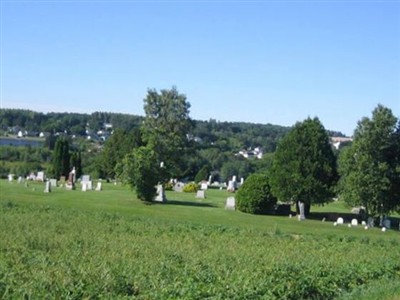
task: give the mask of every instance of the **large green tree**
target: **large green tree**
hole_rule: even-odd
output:
[[[192,124],[189,114],[190,103],[186,101],[186,96],[179,93],[175,87],[170,90],[161,90],[160,93],[153,89],[149,89],[147,96],[144,101],[145,118],[142,127],[144,146],[134,149],[130,154],[126,155],[122,163],[118,164],[117,171],[122,179],[135,189],[139,199],[146,201],[152,201],[156,193],[155,185],[159,183],[163,183],[172,177],[178,177],[185,169],[182,163],[183,159],[188,149],[188,134]]]
[[[188,136],[193,125],[192,121],[189,116],[190,103],[187,100],[185,95],[179,93],[175,86],[171,89],[164,89],[159,92],[154,89],[149,89],[146,97],[144,101],[145,118],[143,124],[143,139],[147,146],[154,150],[158,163],[164,162],[166,172],[163,172],[167,178],[162,178],[161,181],[168,179],[168,177],[178,177],[185,168],[182,158],[186,153],[188,149]]]
[[[302,122],[298,122],[287,135],[283,137],[278,146],[275,154],[270,176],[270,181],[274,195],[281,201],[296,201],[296,203],[303,202],[305,205],[305,213],[308,214],[312,204],[322,204],[331,200],[334,195],[333,188],[337,179],[336,160],[330,144],[328,135],[318,118],[309,118]]]
[[[339,171],[341,176],[340,185],[340,195],[349,205],[356,206],[364,206],[369,214],[375,216],[382,214],[387,214],[396,209],[400,208],[400,197],[399,193],[400,183],[400,124],[396,127],[397,118],[393,114],[391,110],[379,104],[372,112],[372,119],[365,117],[359,122],[354,134],[354,139],[352,145],[344,149],[339,160]]]

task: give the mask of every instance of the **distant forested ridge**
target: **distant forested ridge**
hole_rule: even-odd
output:
[[[88,131],[95,132],[105,129],[105,125],[108,124],[110,129],[122,129],[128,132],[135,128],[140,127],[144,119],[142,116],[128,114],[105,112],[95,112],[91,114],[75,113],[58,113],[54,112],[46,113],[20,109],[0,109],[0,128],[3,135],[9,132],[11,128],[20,128],[30,132],[38,133],[41,132],[55,133],[60,132],[78,135],[86,135]],[[194,120],[193,138],[200,143],[207,145],[213,145],[217,144],[222,147],[236,150],[243,148],[258,147],[262,147],[266,153],[275,151],[277,140],[287,133],[290,127],[268,124],[258,124],[246,122],[222,122],[212,119],[207,121]],[[341,132],[329,131],[330,136],[344,136]]]
[[[141,127],[144,120],[143,116],[127,114],[106,112],[95,112],[91,114],[75,113],[45,113],[19,109],[0,109],[0,136],[14,136],[23,131],[25,136],[33,137],[37,136],[46,137],[44,146],[52,152],[56,138],[62,136],[69,138],[74,149],[79,150],[82,154],[82,166],[85,172],[100,177],[115,176],[114,165],[121,160],[128,148],[136,147],[141,144]],[[233,175],[246,177],[253,172],[270,167],[271,155],[275,151],[278,141],[292,128],[270,124],[258,124],[246,122],[223,122],[211,119],[207,121],[199,120],[192,120],[194,126],[188,136],[192,146],[190,151],[181,157],[188,169],[181,175],[189,179],[202,178],[201,174],[215,174],[216,178],[224,180]],[[19,159],[14,156],[8,157],[13,150],[4,146],[0,149],[2,176],[7,172],[24,173],[33,167],[24,163],[24,172],[18,172],[14,167]],[[46,158],[40,159],[35,159],[35,163],[40,165],[42,169],[47,169],[52,157],[51,153],[46,152]],[[254,149],[261,149],[262,159],[245,159],[258,157],[254,154]],[[128,138],[110,137],[117,132]],[[328,132],[332,136],[344,136],[339,132]]]

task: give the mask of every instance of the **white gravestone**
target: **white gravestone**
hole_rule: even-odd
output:
[[[18,178],[18,183],[22,183],[23,181],[23,179],[20,175]]]
[[[208,184],[203,182],[202,184],[201,182],[201,190],[207,190],[208,188]]]
[[[228,184],[227,191],[232,192],[234,192],[236,189],[236,182],[232,180],[228,182]]]
[[[305,202],[299,202],[299,213],[300,211],[298,218],[299,221],[305,220],[305,215],[304,208],[305,210],[304,203]]]
[[[233,180],[236,184],[237,180],[237,176],[235,174],[232,178],[232,182]]]
[[[46,181],[45,184],[45,188],[44,192],[47,193],[51,192],[51,186],[50,181]]]
[[[42,181],[43,183],[44,179],[44,172],[40,171],[42,172],[38,172],[36,177],[36,181]]]
[[[8,174],[8,181],[11,182],[13,181],[14,175],[15,174]]]
[[[102,182],[97,182],[97,185],[95,191],[102,191]]]
[[[154,201],[159,202],[166,202],[167,200],[165,195],[165,191],[163,185],[159,184],[158,186],[157,184],[157,194],[154,200]]]
[[[235,210],[235,197],[228,197],[226,201],[225,209],[231,210]]]
[[[370,227],[374,227],[374,218],[370,217],[367,219],[367,226]]]
[[[55,179],[51,179],[49,180],[50,182],[51,187],[57,187],[57,180]]]
[[[83,191],[92,190],[92,182],[90,178],[90,175],[83,175],[82,178],[81,182],[82,190]]]
[[[197,190],[196,197],[196,198],[205,199],[205,191],[203,190],[199,190],[198,192]]]
[[[245,178],[241,177],[240,185],[243,185],[244,181],[244,179]]]
[[[344,223],[344,219],[341,217],[340,216],[337,220],[337,224],[339,225],[343,225]]]
[[[177,182],[174,186],[174,188],[173,188],[175,192],[181,192],[183,191],[184,183],[180,182]]]
[[[351,221],[351,225],[354,226],[358,226],[358,220],[356,219],[352,219]]]

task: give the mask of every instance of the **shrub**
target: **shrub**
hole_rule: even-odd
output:
[[[198,188],[198,185],[196,183],[192,182],[187,184],[183,187],[183,192],[188,193],[193,193],[197,192]]]
[[[239,189],[236,196],[237,209],[243,212],[255,214],[261,214],[271,212],[273,208],[277,201],[277,199],[272,195],[270,187],[269,180],[268,176],[261,174],[254,174],[249,177]]]
[[[166,182],[164,185],[165,190],[168,191],[172,191],[173,189],[173,183],[171,182]]]

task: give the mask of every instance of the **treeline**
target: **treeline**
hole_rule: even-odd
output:
[[[84,135],[87,129],[88,130],[96,132],[104,128],[104,124],[113,124],[113,128],[120,128],[128,131],[135,127],[139,126],[144,117],[126,114],[103,112],[95,112],[91,114],[69,113],[57,113],[53,112],[47,113],[36,112],[28,110],[16,109],[0,109],[0,127],[4,133],[10,128],[15,127],[20,127],[28,131],[39,132],[39,131],[52,133],[63,132],[79,135]]]
[[[131,149],[142,145],[140,128],[145,118],[141,116],[117,113],[97,112],[90,114],[66,113],[44,113],[18,109],[0,109],[0,127],[2,135],[10,134],[10,129],[17,127],[29,131],[50,133],[43,146],[49,151],[43,159],[35,159],[35,166],[47,171],[52,157],[52,153],[57,138],[55,134],[60,133],[69,140],[71,149],[78,150],[82,153],[82,171],[96,177],[107,178],[114,178],[116,174],[116,166]],[[193,120],[193,125],[189,135],[190,143],[190,151],[181,157],[182,162],[185,166],[182,176],[190,180],[197,179],[206,179],[210,173],[214,174],[214,180],[226,180],[233,175],[245,177],[256,171],[267,168],[271,165],[272,154],[275,150],[278,142],[290,129],[290,127],[268,124],[258,124],[242,122],[222,122],[212,119],[207,121]],[[29,153],[36,157],[37,150],[32,148],[28,151],[2,146],[0,150],[1,176],[5,176],[9,173],[25,173],[33,166],[25,159],[15,159],[19,157],[25,157]],[[89,141],[85,139],[87,130],[93,132],[104,130],[105,124],[111,124],[113,133],[106,141]],[[237,155],[238,150],[262,147],[264,155],[262,160],[257,159],[249,160]],[[330,132],[329,134],[336,136],[342,136],[341,132]],[[76,139],[71,139],[71,135],[77,135]],[[21,156],[15,153],[21,151]]]

